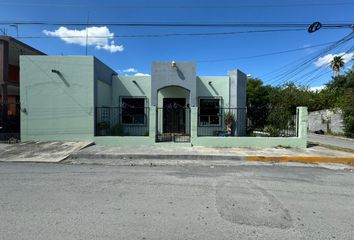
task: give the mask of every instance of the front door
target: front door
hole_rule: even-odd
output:
[[[185,114],[185,107],[186,103],[185,98],[164,98],[163,101],[163,133],[180,134],[186,133],[185,132],[186,123]]]
[[[161,117],[156,118],[162,120],[162,132],[157,134],[157,141],[162,142],[170,141],[179,142],[189,142],[190,140],[189,127],[189,123],[187,126],[187,119],[189,116],[189,109],[186,105],[186,98],[163,98],[163,107],[158,109],[157,115]]]

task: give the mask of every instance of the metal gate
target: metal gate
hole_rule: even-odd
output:
[[[191,125],[190,116],[190,107],[183,107],[176,105],[170,105],[161,108],[157,108],[156,119],[156,142],[190,142],[190,123]]]

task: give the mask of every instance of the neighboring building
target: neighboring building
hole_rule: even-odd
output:
[[[22,140],[83,140],[107,143],[140,144],[152,144],[156,142],[190,142],[194,136],[244,136],[246,131],[246,75],[238,70],[229,71],[229,76],[197,76],[195,62],[152,62],[151,76],[121,76],[94,57],[32,56],[21,56],[21,97],[22,101],[21,132]],[[228,129],[225,118],[231,114],[232,128]]]
[[[19,96],[20,96],[19,89],[20,81],[19,74],[20,70],[19,55],[45,55],[42,52],[29,46],[28,45],[13,38],[8,36],[0,36],[0,129],[0,141],[3,137],[2,134],[9,132],[19,132]]]

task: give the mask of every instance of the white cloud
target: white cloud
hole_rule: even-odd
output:
[[[135,73],[134,76],[150,76],[150,74],[148,74],[137,72],[139,73]]]
[[[124,49],[123,45],[115,45],[115,41],[109,41],[114,38],[114,33],[110,32],[106,26],[100,27],[88,27],[84,29],[80,30],[73,29],[73,30],[69,29],[65,27],[61,26],[57,30],[53,31],[44,30],[43,33],[48,36],[59,37],[67,43],[72,44],[77,44],[81,46],[86,46],[86,44],[89,46],[95,46],[96,49],[101,49],[106,50],[112,53],[119,52],[123,51]]]
[[[327,86],[324,85],[319,86],[309,87],[309,91],[315,92],[319,92],[325,88]]]
[[[123,70],[123,72],[128,73],[136,73],[139,71],[137,69],[133,68],[130,68]]]
[[[354,53],[346,53],[342,52],[344,53],[332,54],[328,54],[324,56],[317,59],[314,63],[317,67],[328,66],[331,62],[335,56],[342,56],[344,63],[351,61],[354,55]]]

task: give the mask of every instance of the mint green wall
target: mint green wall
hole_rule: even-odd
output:
[[[97,80],[96,83],[96,88],[97,88],[96,92],[96,96],[97,100],[96,103],[96,107],[110,107],[112,103],[112,87],[107,83],[103,81],[99,80]]]
[[[151,77],[149,76],[114,76],[112,80],[112,102],[113,106],[120,106],[120,96],[128,96],[141,97],[145,96],[148,100],[147,104],[149,104],[145,107],[148,107],[150,102],[149,100],[151,96]],[[133,83],[134,80],[137,84]]]
[[[21,112],[21,137],[22,141],[35,140],[72,140],[89,141],[93,140],[94,130],[94,57],[35,56],[20,56],[20,72],[21,84],[20,88],[21,100],[21,107],[26,110]],[[61,75],[52,72],[52,69],[59,71]]]
[[[172,87],[167,87],[159,90],[157,95],[158,99],[157,103],[159,108],[163,107],[163,99],[166,98],[185,98],[186,100],[186,104],[189,104],[190,102],[190,95],[189,91],[183,88],[175,86],[170,86]]]
[[[95,103],[95,107],[100,107],[104,106],[109,107],[112,105],[112,80],[113,78],[117,73],[110,68],[99,60],[100,59],[94,58],[94,85]]]
[[[197,97],[218,97],[216,96],[222,97],[223,101],[223,106],[228,108],[229,104],[229,77],[227,76],[198,76],[197,79]],[[211,85],[208,83],[211,82]],[[199,101],[198,104],[199,106]]]

